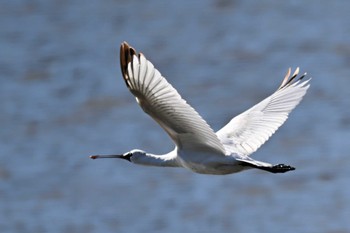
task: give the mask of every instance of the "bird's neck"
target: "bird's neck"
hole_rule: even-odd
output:
[[[138,159],[134,161],[134,162],[138,164],[151,166],[168,167],[179,167],[179,166],[176,160],[176,151],[171,151],[171,152],[161,155],[157,155],[149,153],[146,153],[146,156],[139,157]]]

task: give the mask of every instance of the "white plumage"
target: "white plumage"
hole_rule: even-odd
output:
[[[143,110],[153,118],[168,134],[174,142],[176,146],[174,150],[165,155],[155,155],[139,150],[133,150],[121,155],[95,155],[90,157],[94,159],[99,158],[122,158],[134,163],[146,165],[180,167],[184,167],[198,173],[209,174],[229,174],[251,168],[257,168],[275,173],[279,173],[294,170],[291,166],[281,164],[275,165],[254,160],[249,156],[268,140],[271,135],[284,123],[290,113],[302,99],[309,87],[309,80],[302,81],[306,73],[298,78],[299,68],[290,77],[291,69],[289,69],[281,85],[273,94],[251,108],[237,116],[216,133],[211,128],[201,117],[179,94],[166,80],[153,65],[142,53],[138,53],[124,41],[121,46],[120,54],[121,70],[127,86],[132,93]]]
[[[300,81],[305,75],[301,76],[297,81],[293,82],[298,74],[300,68],[297,68],[291,78],[289,79],[291,70],[290,67],[283,82],[276,92],[251,108],[232,119],[229,123],[217,132],[218,137],[224,145],[226,151],[237,154],[241,156],[248,156],[257,150],[261,145],[265,143],[274,132],[285,122],[288,117],[288,115],[297,105],[305,94],[309,86],[309,80],[302,82]]]

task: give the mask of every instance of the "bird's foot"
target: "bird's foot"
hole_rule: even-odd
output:
[[[295,168],[291,166],[283,164],[278,164],[273,166],[270,168],[266,170],[273,173],[284,173],[290,171],[295,170]]]

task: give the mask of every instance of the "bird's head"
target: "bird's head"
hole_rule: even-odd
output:
[[[136,149],[132,150],[123,154],[111,155],[94,155],[90,156],[91,159],[106,158],[117,158],[124,159],[130,162],[133,162],[139,158],[142,157],[146,156],[146,152],[145,152],[141,150]]]

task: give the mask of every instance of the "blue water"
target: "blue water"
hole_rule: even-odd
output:
[[[109,0],[35,1],[7,0],[0,2],[0,110],[0,232],[243,232],[274,232],[341,233],[350,232],[349,218],[350,214],[350,143],[350,42],[350,1],[231,1],[227,0],[197,1],[123,1]],[[284,125],[253,157],[273,163],[286,163],[297,167],[296,171],[278,175],[257,171],[250,171],[228,176],[209,176],[195,174],[183,169],[155,168],[138,166],[122,161],[95,161],[88,159],[89,155],[99,153],[121,153],[137,147],[155,153],[164,153],[174,148],[166,133],[139,108],[122,80],[119,67],[119,44],[125,40],[143,52],[216,131],[233,117],[269,95],[277,88],[288,67],[298,66],[312,78],[309,92]]]

